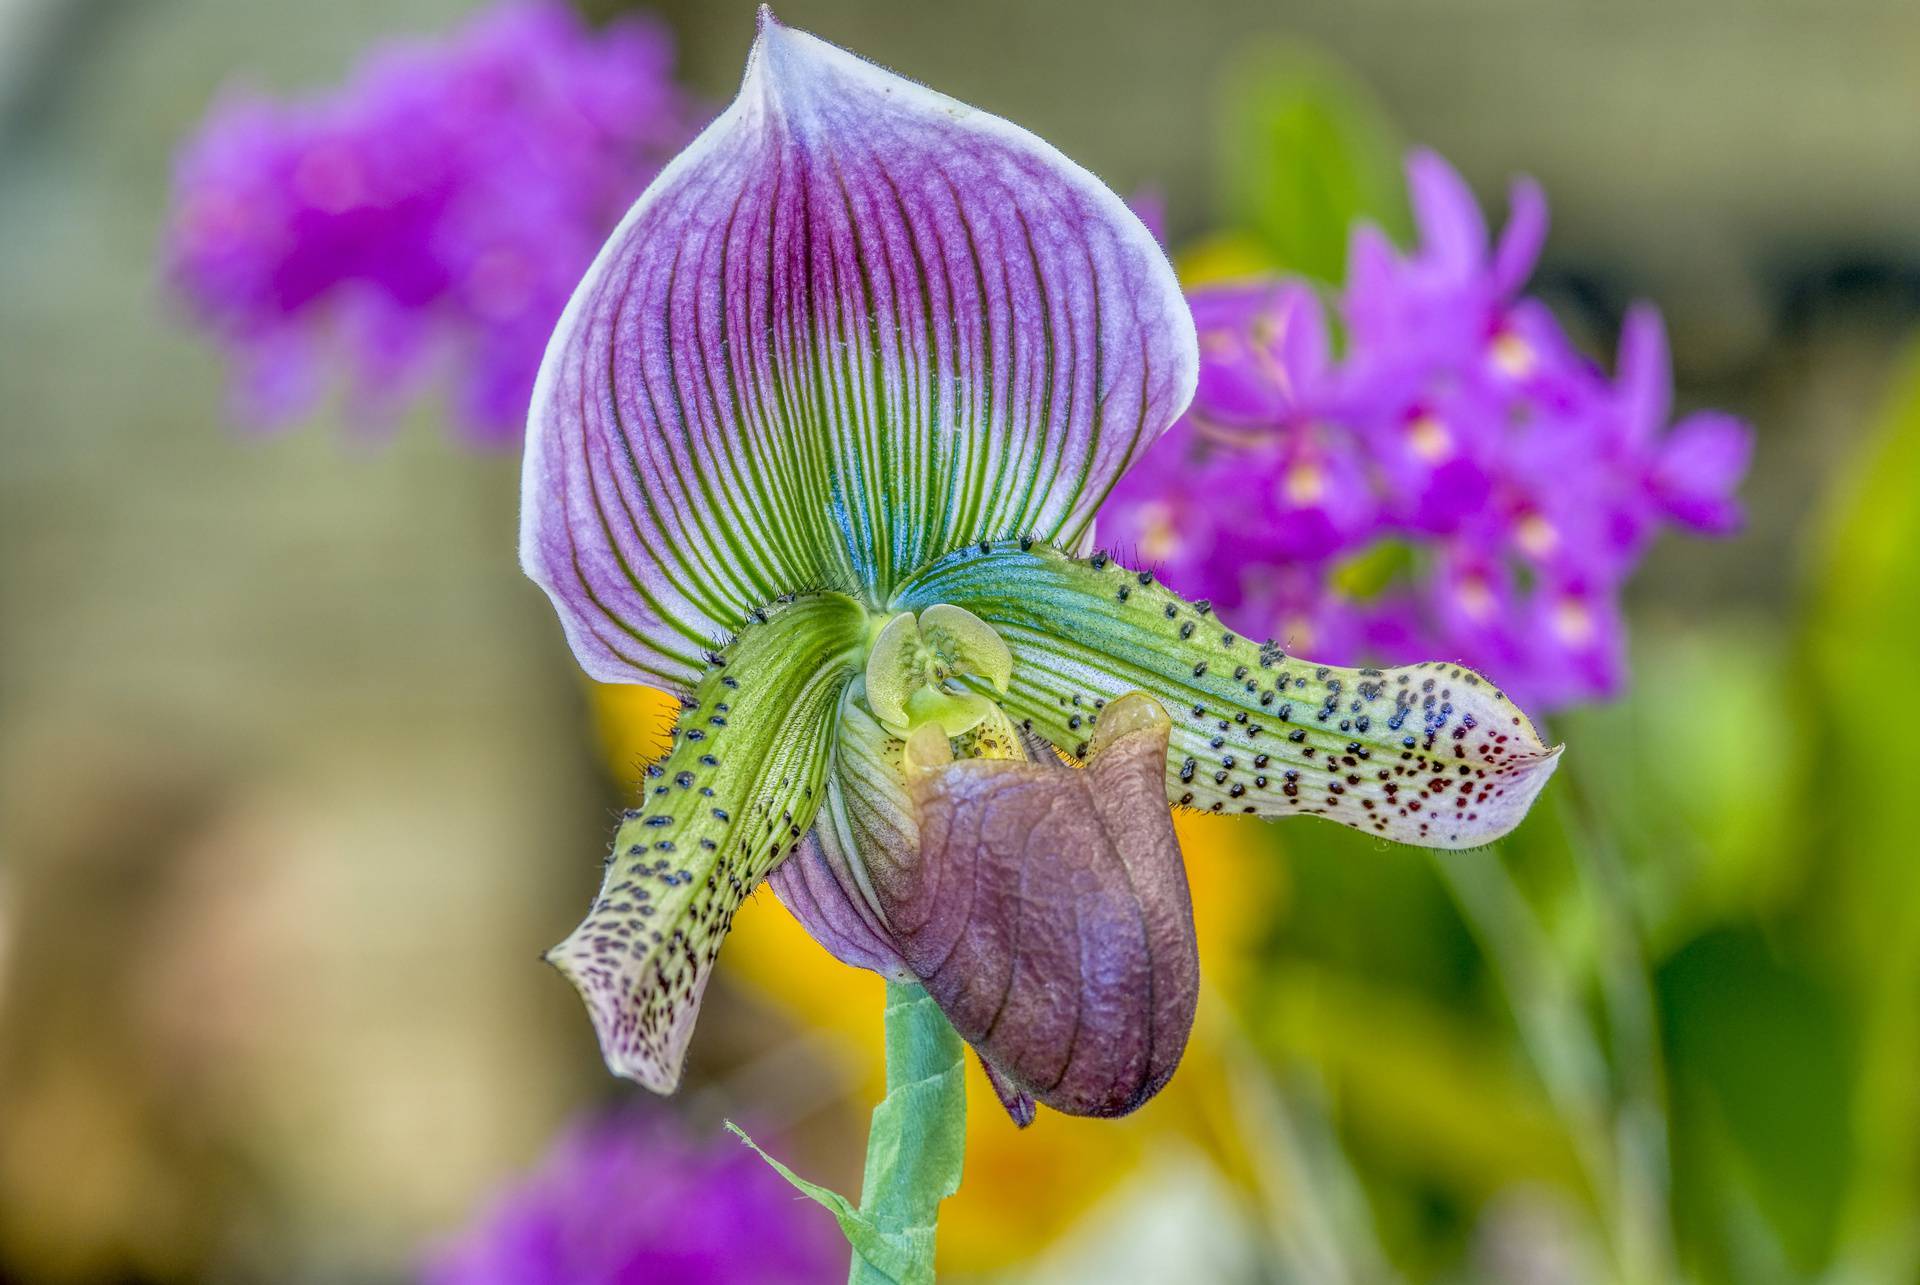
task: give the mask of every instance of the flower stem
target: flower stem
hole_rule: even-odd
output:
[[[872,1114],[859,1213],[902,1253],[882,1267],[855,1245],[848,1285],[916,1285],[933,1280],[935,1237],[939,1203],[958,1189],[964,1156],[965,1132],[964,1045],[931,998],[917,984],[888,981],[886,990],[885,1031],[887,1093]]]
[[[1602,991],[1608,1019],[1632,1084],[1624,1102],[1617,1099],[1602,1039],[1580,1003],[1576,981],[1554,953],[1545,928],[1496,850],[1433,852],[1435,864],[1506,994],[1524,1046],[1564,1126],[1591,1187],[1619,1280],[1638,1283],[1676,1278],[1663,1223],[1667,1187],[1657,1055],[1651,1044],[1651,997],[1637,944],[1628,945],[1630,912],[1616,873],[1593,865],[1599,854],[1582,847],[1589,837],[1574,831],[1568,836],[1589,894],[1602,900]]]

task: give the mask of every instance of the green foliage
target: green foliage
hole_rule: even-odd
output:
[[[1812,947],[1846,984],[1861,1031],[1863,1065],[1856,1127],[1861,1153],[1845,1228],[1856,1253],[1877,1258],[1890,1239],[1911,1244],[1915,1204],[1920,1201],[1920,968],[1920,876],[1911,784],[1920,778],[1920,743],[1907,728],[1908,695],[1920,641],[1920,342],[1910,348],[1877,429],[1836,489],[1819,535],[1807,621],[1806,658],[1817,712],[1800,800],[1807,847],[1822,858],[1811,865],[1805,925]]]
[[[1755,929],[1745,925],[1706,932],[1661,964],[1657,979],[1667,1053],[1678,1216],[1682,1239],[1716,1278],[1737,1281],[1783,1266],[1802,1276],[1823,1268],[1831,1254],[1850,1174],[1852,1100],[1856,1069],[1843,1013],[1832,991],[1773,951]]]
[[[1274,267],[1334,283],[1343,277],[1348,235],[1355,220],[1372,219],[1398,238],[1407,226],[1400,168],[1402,145],[1396,130],[1363,83],[1333,58],[1307,45],[1267,44],[1246,53],[1224,79],[1220,148],[1221,206],[1229,223],[1254,237]]]
[[[1792,823],[1801,801],[1795,796],[1805,754],[1804,737],[1777,734],[1759,754],[1748,736],[1699,736],[1699,728],[1779,729],[1810,713],[1799,701],[1783,709],[1781,695],[1794,680],[1786,647],[1764,620],[1742,618],[1723,623],[1650,617],[1636,621],[1633,684],[1625,699],[1570,715],[1554,730],[1579,750],[1574,780],[1588,815],[1604,819],[1607,840],[1617,846],[1631,869],[1633,910],[1655,953],[1677,949],[1699,932],[1730,920],[1774,915],[1789,896],[1805,862]],[[1687,771],[1675,772],[1671,758],[1646,747],[1687,745]],[[1583,913],[1580,905],[1567,905],[1563,914]],[[1562,890],[1578,898],[1578,887]]]

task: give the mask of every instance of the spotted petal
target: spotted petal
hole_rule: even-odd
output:
[[[754,622],[720,655],[681,712],[668,758],[648,769],[643,806],[627,815],[617,833],[599,894],[582,924],[547,957],[581,991],[610,1069],[663,1093],[675,1088],[709,970],[738,905],[798,843],[811,825],[824,791],[835,709],[857,668],[866,633],[867,613],[842,594],[805,597]]]
[[[1262,816],[1315,815],[1396,841],[1434,848],[1470,848],[1499,838],[1519,823],[1555,769],[1559,748],[1547,746],[1522,711],[1489,681],[1465,667],[1438,661],[1385,670],[1322,666],[1243,637],[1202,603],[1189,603],[1158,584],[1151,574],[1127,570],[1102,554],[1081,561],[1044,546],[1012,543],[954,553],[903,588],[893,607],[905,611],[933,601],[960,605],[995,627],[1014,655],[1012,681],[1002,701],[1009,715],[1072,754],[1086,755],[1107,703],[1132,690],[1158,695],[1175,722],[1165,773],[1169,801],[1200,810]]]
[[[1138,219],[1094,177],[1024,130],[900,78],[806,34],[783,28],[764,13],[739,97],[648,189],[612,236],[571,301],[548,348],[534,395],[524,467],[522,564],[553,598],[578,658],[595,678],[689,688],[703,647],[782,590],[832,586],[882,603],[897,583],[943,553],[983,538],[1026,533],[1074,547],[1113,481],[1187,405],[1198,370],[1192,323],[1164,254]]]

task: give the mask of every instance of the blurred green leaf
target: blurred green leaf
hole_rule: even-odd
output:
[[[1290,879],[1290,904],[1286,917],[1274,921],[1263,951],[1268,968],[1276,970],[1306,962],[1333,966],[1361,981],[1397,986],[1441,1004],[1470,1009],[1485,1004],[1484,978],[1476,947],[1424,851],[1395,845],[1325,822],[1278,825],[1263,834]]]
[[[1301,964],[1268,975],[1248,1009],[1259,1016],[1251,1030],[1263,1052],[1278,1063],[1308,1062],[1339,1095],[1348,1128],[1372,1157],[1451,1189],[1465,1199],[1480,1200],[1518,1181],[1576,1186],[1581,1177],[1566,1134],[1527,1069],[1514,1058],[1509,1042],[1490,1039],[1478,1020],[1397,987],[1381,986],[1337,969]]]
[[[1392,585],[1410,576],[1414,570],[1415,549],[1408,541],[1392,538],[1379,540],[1334,566],[1331,576],[1333,587],[1347,597],[1363,601],[1376,597]]]
[[[1806,899],[1814,939],[1857,995],[1864,1062],[1856,1126],[1862,1156],[1846,1229],[1853,1247],[1871,1257],[1890,1239],[1911,1238],[1916,1200],[1920,1200],[1920,923],[1920,876],[1912,783],[1920,779],[1920,741],[1909,728],[1907,681],[1920,651],[1920,342],[1911,346],[1880,423],[1829,497],[1811,571],[1805,650],[1815,723],[1800,802],[1808,850],[1822,855],[1811,867]]]
[[[1403,145],[1390,119],[1362,82],[1341,63],[1310,45],[1264,44],[1241,56],[1224,77],[1220,162],[1221,205],[1229,223],[1249,233],[1272,259],[1271,267],[1335,283],[1343,277],[1348,231],[1357,219],[1372,219],[1398,239],[1408,228],[1400,168]]]
[[[1778,736],[1770,753],[1756,756],[1750,739],[1737,736],[1701,737],[1700,728],[1761,728],[1780,723],[1780,694],[1789,677],[1788,657],[1765,621],[1734,618],[1721,623],[1659,618],[1636,620],[1632,685],[1624,699],[1556,719],[1555,734],[1579,749],[1562,770],[1561,787],[1578,793],[1587,816],[1602,819],[1631,872],[1635,916],[1656,954],[1673,949],[1712,925],[1770,913],[1793,892],[1801,861],[1792,822],[1805,747],[1799,737]],[[1667,756],[1646,753],[1646,746],[1688,746],[1687,771],[1676,772]],[[1582,886],[1573,882],[1560,892],[1584,899]],[[1575,907],[1557,906],[1556,914],[1578,913]]]
[[[1719,1280],[1751,1280],[1751,1256],[1729,1241],[1749,1206],[1763,1216],[1777,1254],[1799,1275],[1815,1273],[1830,1259],[1852,1161],[1852,1097],[1856,1066],[1845,1017],[1831,989],[1777,957],[1755,928],[1716,929],[1689,943],[1659,966],[1656,978],[1669,1065],[1676,1211],[1682,1238],[1703,1270]]]

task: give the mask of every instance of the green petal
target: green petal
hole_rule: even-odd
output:
[[[884,955],[892,953],[891,937],[880,915],[871,882],[871,867],[896,865],[913,860],[919,845],[918,820],[905,784],[901,759],[902,744],[861,704],[857,683],[843,703],[834,743],[833,768],[816,835],[844,893],[855,908],[879,943],[874,952]]]
[[[628,813],[616,835],[600,894],[582,924],[546,957],[575,984],[589,1008],[609,1069],[664,1094],[677,1085],[695,1015],[715,955],[740,903],[797,844],[811,826],[823,793],[837,706],[861,659],[868,623],[866,611],[845,595],[820,593],[761,614],[725,650],[710,657],[711,667],[681,711],[669,757],[647,770],[648,793],[641,808]]]
[[[865,672],[866,694],[869,705],[882,721],[903,727],[908,723],[907,700],[928,681],[916,616],[910,612],[901,612],[891,618],[880,630],[872,643]]]
[[[1486,679],[1460,666],[1437,661],[1388,670],[1323,667],[1242,637],[1217,619],[1206,605],[1187,602],[1157,584],[1150,573],[1129,571],[1102,554],[1080,561],[1045,545],[1009,541],[970,548],[943,559],[905,585],[891,605],[911,611],[938,602],[960,605],[989,623],[1011,648],[1015,666],[1003,705],[1014,718],[1068,752],[1084,758],[1104,703],[1135,689],[1157,695],[1175,721],[1167,774],[1169,801],[1203,810],[1264,816],[1317,815],[1394,840],[1429,847],[1458,848],[1490,843],[1516,826],[1554,769],[1559,749],[1547,747],[1525,715]]]

